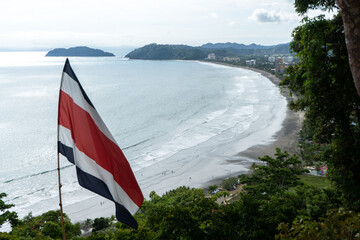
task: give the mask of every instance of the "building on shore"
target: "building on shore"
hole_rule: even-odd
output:
[[[294,57],[292,56],[285,56],[287,57],[283,57],[283,62],[287,64],[292,64],[294,60]]]
[[[254,59],[250,59],[252,60],[246,60],[246,65],[249,66],[255,66],[256,64],[256,60]]]
[[[275,64],[275,72],[278,73],[284,73],[286,68],[286,63],[285,63],[283,58],[277,58]]]
[[[223,59],[222,60],[226,62],[239,62],[240,60],[240,58],[236,57],[223,57]]]
[[[274,58],[276,57],[270,56],[272,57],[268,57],[268,61],[271,63],[274,63],[276,59]]]
[[[207,59],[210,60],[216,60],[216,56],[215,53],[209,53]]]

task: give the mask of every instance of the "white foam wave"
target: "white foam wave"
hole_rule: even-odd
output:
[[[45,97],[50,96],[50,93],[45,89],[33,89],[35,90],[30,90],[17,93],[16,93],[12,96],[17,97]]]

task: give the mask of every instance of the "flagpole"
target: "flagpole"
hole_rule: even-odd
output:
[[[63,212],[62,203],[61,187],[62,187],[60,175],[60,168],[59,149],[59,122],[57,125],[57,160],[58,168],[57,166],[58,173],[58,177],[59,195],[59,204],[60,208],[61,220],[62,228],[63,240],[66,240],[66,235]],[[60,97],[60,90],[59,91],[59,95],[58,112],[58,121],[59,121]],[[62,76],[59,89],[62,89],[61,88],[63,80],[63,73]],[[68,61],[68,59],[65,60]]]
[[[60,177],[60,165],[59,156],[59,152],[57,153],[58,169],[57,167],[58,171],[58,177],[59,193],[59,203],[61,216],[62,230],[63,235],[63,239],[66,240],[66,236],[64,220],[62,204],[61,187],[62,187]]]

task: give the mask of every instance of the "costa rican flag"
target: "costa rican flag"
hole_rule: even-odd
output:
[[[79,184],[83,187],[100,195],[114,202],[116,209],[116,218],[120,221],[136,229],[137,223],[133,216],[136,213],[143,201],[143,195],[129,164],[122,151],[107,128],[88,97],[85,92],[71,67],[67,58],[63,70],[60,89],[58,115],[58,152],[65,156],[69,161],[75,165]]]

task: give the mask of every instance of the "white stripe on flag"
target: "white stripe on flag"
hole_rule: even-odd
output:
[[[115,140],[103,121],[96,110],[85,100],[79,86],[77,82],[71,78],[68,74],[64,72],[63,75],[63,79],[61,87],[61,90],[70,96],[77,105],[89,113],[92,118],[95,122],[99,129],[103,132],[106,137],[116,144],[117,144]]]
[[[121,186],[117,184],[113,177],[113,175],[101,167],[92,159],[87,156],[77,148],[71,136],[71,132],[70,130],[59,125],[59,141],[63,144],[73,149],[75,164],[78,167],[83,171],[103,181],[107,186],[109,190],[115,201],[122,205],[133,215],[136,213],[139,208],[131,199],[127,194],[121,187]]]

